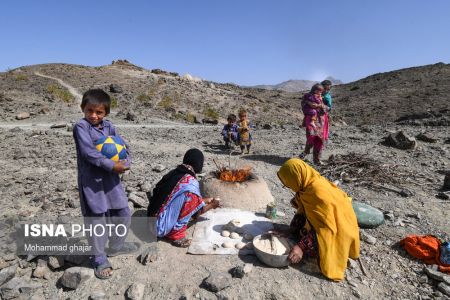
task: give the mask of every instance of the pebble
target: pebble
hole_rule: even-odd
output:
[[[165,170],[166,168],[165,166],[161,164],[159,164],[155,165],[152,169],[154,171],[159,173]]]
[[[126,292],[126,295],[127,299],[134,300],[139,300],[143,299],[145,290],[145,285],[142,283],[132,283],[134,284],[130,285]]]
[[[377,240],[376,238],[371,235],[364,232],[361,233],[361,234],[363,241],[364,241],[369,244],[372,245],[376,244]]]

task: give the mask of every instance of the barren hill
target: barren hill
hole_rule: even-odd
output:
[[[424,123],[430,125],[450,125],[450,64],[438,63],[436,64],[403,69],[390,72],[375,74],[360,80],[347,84],[336,86],[333,92],[336,105],[335,113],[353,124],[379,124],[410,119],[414,124]]]
[[[292,80],[285,81],[278,84],[272,85],[260,85],[252,86],[252,88],[257,88],[271,90],[278,90],[293,93],[303,92],[310,89],[314,84],[318,83],[318,81],[306,80],[296,80],[290,79]],[[342,84],[343,82],[330,76],[324,79],[326,79],[330,80],[334,85]]]
[[[0,121],[12,121],[19,112],[29,112],[32,118],[38,119],[42,117],[53,119],[70,118],[75,119],[79,117],[77,98],[73,91],[80,94],[92,87],[103,88],[113,96],[113,114],[135,122],[144,121],[155,117],[177,121],[198,122],[204,119],[217,119],[222,122],[229,113],[236,113],[242,106],[248,110],[252,121],[262,124],[269,123],[281,125],[286,124],[298,124],[302,117],[299,100],[303,92],[289,93],[284,91],[242,87],[232,84],[223,84],[202,80],[187,74],[181,77],[177,73],[158,70],[147,70],[120,59],[110,65],[97,67],[63,64],[45,64],[22,67],[0,74]],[[360,125],[365,124],[379,124],[398,121],[418,123],[417,119],[422,119],[430,125],[449,125],[450,95],[450,64],[438,64],[411,68],[373,75],[354,82],[335,86],[333,91],[335,104],[333,114],[336,120],[342,118],[348,123]]]

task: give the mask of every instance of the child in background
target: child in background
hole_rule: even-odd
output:
[[[241,154],[244,154],[244,150],[246,149],[246,153],[249,154],[252,140],[252,137],[250,132],[251,128],[250,124],[247,118],[247,111],[243,109],[239,111],[238,134],[239,132],[239,143],[241,150]]]
[[[325,144],[328,139],[328,115],[327,117],[328,106],[323,103],[322,98],[322,94],[324,90],[323,86],[319,84],[315,84],[309,93],[305,94],[302,101],[302,110],[304,114],[304,117],[302,125],[306,130],[306,143],[304,152],[299,157],[304,160],[313,148],[313,159],[315,164],[320,165],[322,164],[320,158]]]
[[[230,114],[227,118],[227,122],[228,122],[223,128],[222,133],[223,139],[225,143],[225,148],[229,149],[233,147],[232,144],[238,142],[238,128],[236,122],[236,115],[232,114]]]
[[[115,162],[104,157],[94,146],[95,141],[104,136],[114,136],[118,135],[112,123],[104,118],[110,113],[111,100],[108,94],[100,89],[91,89],[83,94],[81,108],[85,117],[76,123],[73,130],[73,136],[76,144],[78,177],[78,184],[82,214],[88,226],[100,225],[107,229],[106,224],[124,224],[128,229],[131,219],[131,214],[128,204],[128,200],[121,182],[119,175],[129,169],[131,158],[128,145],[126,145],[127,153],[127,160]],[[126,235],[122,237],[114,236],[109,237],[105,234],[100,236],[92,235],[89,239],[89,243],[92,247],[94,254],[91,259],[96,276],[101,279],[106,279],[112,277],[112,267],[107,258],[105,248],[109,238],[109,247],[108,256],[112,256],[134,252],[138,249],[135,244],[124,242]]]
[[[332,86],[332,82],[329,80],[325,80],[321,82],[321,86],[322,85],[324,89],[322,93],[322,99],[324,104],[328,107],[328,111],[331,111],[332,105],[332,98],[331,93],[330,91]]]

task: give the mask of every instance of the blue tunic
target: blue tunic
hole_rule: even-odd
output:
[[[118,174],[112,171],[115,163],[111,160],[106,158],[95,148],[94,143],[102,136],[118,135],[112,123],[107,120],[103,120],[99,127],[94,127],[85,119],[81,119],[75,125],[73,131],[73,136],[75,141],[77,154],[78,180],[78,185],[82,212],[85,217],[92,213],[97,214],[104,213],[111,209],[120,209],[128,207],[128,200]],[[131,164],[131,157],[128,144],[126,144],[127,154],[127,165]]]
[[[326,92],[322,94],[322,99],[323,101],[329,108],[331,111],[332,105],[332,97],[330,92]]]

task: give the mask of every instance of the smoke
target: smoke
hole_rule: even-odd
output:
[[[328,77],[329,72],[324,70],[314,70],[311,74],[311,80],[316,81],[321,81]]]

